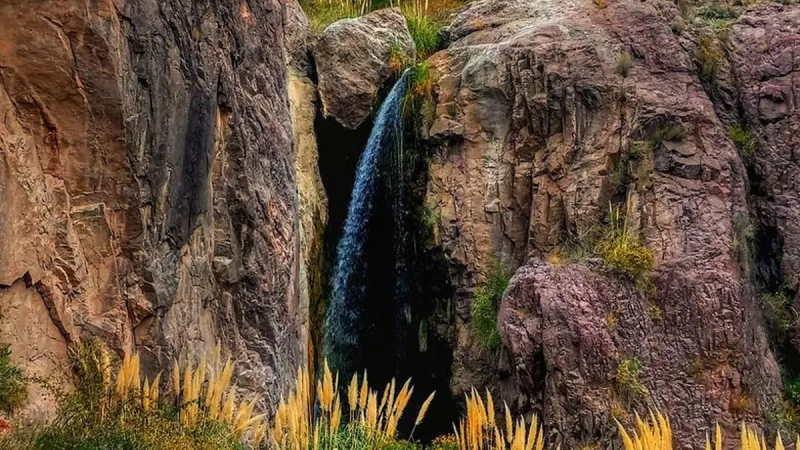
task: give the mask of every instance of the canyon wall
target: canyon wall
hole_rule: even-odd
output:
[[[797,6],[763,4],[739,19],[730,32],[732,74],[726,74],[721,60],[718,80],[702,79],[703,30],[687,29],[678,7],[673,2],[484,0],[470,3],[449,27],[450,46],[428,60],[437,78],[436,113],[427,135],[433,150],[425,204],[440,215],[440,238],[455,295],[453,389],[456,395],[474,385],[488,385],[517,411],[542,413],[548,428],[559,431],[569,446],[605,445],[615,434],[612,418],[626,419],[636,412],[658,407],[672,416],[678,441],[699,443],[717,420],[732,437],[740,420],[760,423],[780,409],[781,375],[768,343],[746,252],[751,201],[766,209],[783,247],[780,268],[788,278],[797,272],[792,267],[796,196],[792,187],[791,149],[797,149]],[[638,238],[655,254],[654,289],[637,289],[633,280],[611,271],[593,255],[596,239],[607,233],[609,207],[623,209],[627,231]],[[504,349],[497,354],[483,350],[470,323],[471,304],[494,259],[516,272],[501,302],[498,323]],[[765,152],[755,158],[769,188],[759,200],[750,200],[748,172],[728,134],[728,126],[740,120],[754,130]],[[620,384],[620,367],[634,366],[644,391],[628,396]],[[733,104],[731,116],[718,115],[720,97]],[[629,155],[642,144],[649,153],[636,162]],[[727,97],[718,95],[725,79],[734,80]],[[679,129],[680,137],[659,138],[667,129]]]
[[[75,0],[8,0],[0,3],[0,118],[0,199],[0,342],[10,342],[14,359],[29,375],[50,377],[67,368],[67,345],[97,335],[119,353],[138,349],[147,372],[152,375],[175,359],[191,357],[217,345],[234,357],[237,369],[236,383],[241,389],[279,396],[286,375],[305,359],[306,330],[298,295],[299,249],[295,159],[287,93],[287,73],[284,46],[285,3],[281,0],[247,1]],[[34,391],[27,412],[40,417],[49,410],[47,403]]]

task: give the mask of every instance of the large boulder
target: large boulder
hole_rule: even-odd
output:
[[[332,117],[341,125],[350,129],[356,129],[368,119],[378,105],[379,95],[388,81],[397,75],[390,63],[390,56],[395,56],[410,62],[415,58],[415,47],[404,17],[398,8],[379,10],[359,18],[342,20],[327,27],[319,38],[313,51],[317,67],[319,90],[323,113],[326,118]]]
[[[500,378],[494,389],[519,412],[542,411],[548,428],[562,430],[570,446],[607,439],[614,431],[608,415],[615,400],[611,389],[621,355],[643,362],[642,381],[650,395],[620,403],[628,416],[657,406],[672,415],[680,445],[699,442],[708,426],[718,421],[730,432],[741,419],[758,422],[780,397],[780,374],[768,347],[753,291],[735,253],[744,236],[736,236],[734,223],[747,214],[747,174],[699,78],[692,56],[669,22],[680,13],[672,2],[613,1],[602,10],[592,0],[485,0],[471,3],[450,26],[452,45],[429,60],[436,77],[436,115],[428,135],[433,148],[426,202],[441,212],[441,240],[456,298],[453,388],[457,390]],[[564,269],[536,266],[521,269],[503,306],[499,323],[505,346],[502,359],[481,350],[470,330],[470,305],[496,257],[514,271],[532,256],[544,259],[575,248],[593,251],[592,238],[603,233],[610,202],[626,211],[628,231],[643,241],[654,253],[656,295],[645,300],[628,281],[620,281],[599,264]],[[645,140],[653,152],[633,162],[627,155]],[[685,134],[664,142],[660,130],[684,126]],[[611,333],[605,325],[607,311],[616,314],[617,330]],[[652,325],[647,310],[662,321]],[[621,54],[631,55],[629,68]]]

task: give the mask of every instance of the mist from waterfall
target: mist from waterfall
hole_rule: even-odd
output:
[[[343,374],[350,374],[354,368],[353,364],[359,360],[359,333],[362,320],[362,305],[365,300],[368,259],[366,253],[377,192],[380,184],[381,165],[382,159],[390,156],[392,169],[390,185],[397,184],[397,171],[402,176],[403,100],[409,85],[409,74],[407,70],[395,84],[377,112],[367,144],[360,157],[356,170],[356,176],[341,237],[338,243],[332,277],[330,301],[327,309],[324,353],[332,368]],[[396,222],[400,217],[402,204],[398,194],[391,201]],[[402,236],[404,232],[401,227],[399,232],[395,230],[395,239]],[[398,279],[396,290],[400,290],[404,280]]]

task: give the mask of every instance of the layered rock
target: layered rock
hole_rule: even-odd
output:
[[[210,4],[146,0],[82,2],[70,0],[38,2],[34,8],[26,1],[11,0],[0,5],[0,22],[5,26],[0,47],[0,147],[2,151],[0,227],[0,341],[11,341],[14,359],[32,375],[49,376],[54,366],[65,366],[66,345],[96,335],[120,352],[138,349],[149,372],[219,344],[234,357],[238,370],[236,384],[245,390],[277,394],[286,374],[303,358],[302,325],[297,297],[298,245],[294,157],[288,109],[283,34],[283,2],[272,0],[254,3],[232,1]]]
[[[547,426],[561,431],[570,446],[609,438],[611,407],[619,402],[627,412],[658,406],[672,415],[681,444],[697,443],[711,424],[719,420],[731,432],[740,418],[756,421],[779,397],[779,370],[770,352],[752,291],[735,255],[734,220],[747,213],[745,170],[699,79],[694,62],[672,30],[668,18],[679,16],[673,3],[610,2],[605,10],[588,0],[554,1],[503,0],[473,2],[450,27],[453,44],[429,60],[437,76],[437,116],[429,130],[434,148],[426,202],[441,211],[442,245],[457,292],[454,389],[488,381],[499,360],[481,356],[469,325],[469,311],[475,288],[484,282],[491,260],[498,259],[518,272],[502,304],[499,325],[505,348],[497,390],[520,411],[543,410]],[[563,252],[568,245],[592,249],[590,237],[604,234],[609,203],[626,209],[628,231],[641,238],[655,255],[656,296],[648,300],[635,290],[632,282],[606,271],[599,263],[557,269],[528,258]],[[648,396],[619,400],[614,389],[617,366],[625,358],[640,361]],[[640,162],[630,162],[629,153],[645,141],[648,154]],[[669,128],[684,130],[679,137],[657,138]],[[619,324],[613,331],[605,319],[612,312]],[[632,68],[626,68],[621,54],[632,55]]]
[[[398,8],[377,10],[360,18],[341,20],[327,27],[318,39],[313,50],[319,82],[319,92],[324,118],[332,117],[345,128],[356,129],[370,117],[379,103],[379,95],[389,80],[397,76],[397,70],[414,60],[416,52],[405,18]]]

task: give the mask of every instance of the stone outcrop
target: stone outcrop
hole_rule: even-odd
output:
[[[429,60],[437,78],[436,115],[428,134],[433,151],[426,203],[441,211],[441,241],[456,292],[456,343],[452,384],[455,390],[489,381],[486,375],[499,374],[494,388],[519,411],[543,411],[547,426],[561,431],[569,446],[607,440],[611,429],[609,414],[617,400],[613,387],[617,367],[622,358],[637,359],[643,366],[641,377],[650,395],[620,402],[627,412],[658,406],[672,415],[681,444],[698,443],[709,426],[719,420],[731,433],[742,417],[756,422],[779,399],[780,375],[768,347],[753,291],[737,260],[734,222],[747,214],[747,173],[699,79],[695,63],[666,18],[679,16],[672,2],[610,2],[604,10],[589,0],[550,1],[488,0],[471,3],[450,26],[452,45]],[[656,296],[643,298],[629,281],[605,270],[599,262],[556,269],[534,259],[565,253],[570,248],[593,249],[592,239],[604,233],[610,203],[626,209],[628,229],[654,252]],[[518,271],[502,304],[499,323],[504,346],[501,360],[480,354],[468,322],[471,301],[493,258]],[[630,151],[648,141],[646,157],[633,162]],[[684,129],[677,138],[657,139],[668,128]],[[632,56],[630,71],[619,62],[621,53]],[[605,323],[608,313],[616,315],[617,330]]]
[[[393,68],[391,58],[401,58],[395,64],[412,63],[416,53],[404,16],[397,8],[379,10],[359,18],[341,20],[327,27],[318,39],[313,50],[317,70],[322,113],[327,118],[332,117],[345,128],[356,129],[370,117],[379,104],[379,95],[389,80],[396,76],[397,68]]]
[[[797,185],[800,170],[797,153],[800,148],[800,7],[769,3],[746,14],[732,26],[730,33],[730,66],[733,73],[733,89],[738,95],[737,110],[742,112],[739,120],[743,128],[749,130],[759,143],[752,158],[751,178],[755,211],[765,242],[761,243],[769,259],[762,259],[757,266],[765,283],[773,288],[783,283],[795,292],[799,291],[800,255],[800,190]]]
[[[55,366],[65,367],[66,345],[96,335],[119,352],[139,349],[147,371],[153,374],[179,357],[186,358],[218,344],[234,357],[237,369],[236,384],[245,391],[270,392],[276,399],[285,377],[303,358],[302,324],[298,296],[298,207],[283,44],[284,2],[276,0],[257,2],[224,1],[215,3],[143,0],[82,2],[73,0],[30,2],[11,0],[0,5],[3,34],[0,40],[0,193],[0,341],[11,341],[14,359],[32,375],[49,376]]]

